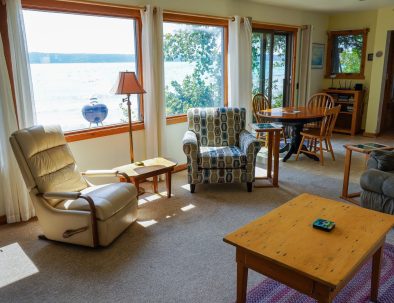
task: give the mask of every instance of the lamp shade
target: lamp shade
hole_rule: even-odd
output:
[[[119,72],[119,76],[117,81],[112,91],[116,94],[141,94],[146,93],[146,92],[140,84],[136,76],[135,72],[131,72],[125,71],[127,72]]]

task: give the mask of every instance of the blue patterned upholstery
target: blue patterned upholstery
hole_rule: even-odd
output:
[[[188,120],[188,129],[183,139],[183,149],[187,157],[188,169],[188,184],[207,183],[233,183],[254,182],[255,176],[255,164],[257,154],[261,147],[260,143],[255,137],[245,130],[246,110],[243,108],[226,108],[197,108],[189,109],[187,114]]]

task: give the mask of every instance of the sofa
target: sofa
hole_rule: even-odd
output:
[[[247,183],[247,191],[251,192],[255,178],[255,167],[257,154],[261,147],[261,143],[251,134],[245,129],[246,119],[246,110],[243,108],[235,108],[218,107],[214,108],[195,108],[189,109],[187,113],[188,125],[188,130],[185,134],[183,140],[183,150],[187,158],[188,182],[190,185],[190,191],[194,193],[196,184],[203,183]]]
[[[394,215],[394,151],[388,151],[385,150],[381,151],[375,151],[370,154],[370,158],[367,163],[367,170],[361,175],[360,184],[362,188],[361,199],[361,205],[366,208]]]

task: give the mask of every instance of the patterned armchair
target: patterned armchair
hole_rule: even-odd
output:
[[[252,186],[255,179],[255,166],[257,154],[261,147],[260,142],[251,134],[245,128],[246,110],[243,108],[194,108],[188,110],[187,114],[188,120],[188,130],[185,134],[183,140],[183,150],[187,157],[188,171],[188,181],[192,193],[194,193],[196,184],[201,183],[247,183],[247,188],[248,192],[252,192]]]

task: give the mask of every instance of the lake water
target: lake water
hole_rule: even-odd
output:
[[[84,105],[89,104],[89,98],[96,97],[100,103],[104,103],[109,108],[107,118],[103,121],[103,125],[117,124],[127,121],[126,110],[126,105],[122,111],[121,105],[124,95],[116,95],[110,91],[118,78],[119,71],[135,71],[135,65],[133,62],[125,63],[74,63],[42,64],[31,64],[31,69],[33,84],[34,95],[36,106],[38,123],[45,124],[60,124],[64,131],[89,128],[89,123],[83,118],[81,110]],[[194,66],[191,64],[183,62],[165,62],[166,78],[166,85],[170,85],[171,81],[182,81],[186,75],[192,73]],[[137,120],[138,107],[137,96],[131,96],[133,113],[133,120]]]
[[[31,68],[38,123],[43,124],[60,124],[65,131],[89,128],[89,123],[83,118],[81,110],[84,105],[89,104],[89,99],[93,97],[97,98],[100,103],[104,103],[108,108],[108,117],[103,121],[103,125],[107,125],[123,123],[127,121],[126,110],[126,106],[122,104],[122,99],[125,95],[115,95],[111,90],[117,79],[119,71],[135,71],[135,62],[125,63],[68,63],[46,64],[31,64]],[[191,75],[195,65],[185,62],[165,62],[165,85],[171,87],[171,81],[176,81],[180,82],[184,79],[186,75]],[[131,96],[133,113],[133,120],[138,120],[138,107],[137,96]],[[279,70],[274,72],[274,79],[279,79],[279,91],[282,87],[282,79],[283,72]],[[96,127],[95,124],[90,127]]]

